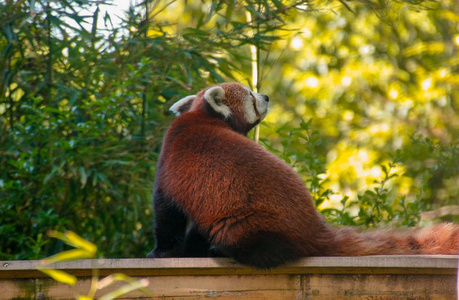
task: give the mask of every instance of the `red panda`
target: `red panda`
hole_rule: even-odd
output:
[[[205,89],[194,96],[189,96],[175,103],[170,109],[178,115],[166,132],[158,165],[154,193],[156,247],[149,253],[147,257],[192,257],[207,256],[212,245],[220,253],[232,257],[238,262],[260,268],[272,268],[305,256],[349,256],[393,254],[458,254],[459,242],[459,224],[441,224],[430,228],[402,231],[372,231],[361,233],[351,227],[338,229],[328,225],[316,209],[309,193],[302,180],[289,165],[246,137],[247,133],[267,115],[269,96],[255,93],[239,83],[223,83]]]

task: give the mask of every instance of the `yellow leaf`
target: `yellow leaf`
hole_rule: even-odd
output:
[[[63,241],[67,244],[76,248],[84,249],[88,252],[94,254],[91,256],[95,255],[97,251],[97,247],[93,244],[92,243],[87,241],[75,233],[71,231],[67,231],[64,233],[59,232],[55,231],[51,231],[47,234],[50,236],[59,239]]]
[[[141,279],[141,280],[133,282],[123,286],[118,289],[107,294],[99,298],[99,300],[110,300],[115,299],[132,291],[136,290],[140,290],[146,294],[151,296],[151,292],[146,288],[150,282],[146,279]]]
[[[115,273],[104,278],[98,282],[97,287],[99,290],[107,287],[111,285],[116,282],[123,281],[128,283],[128,284],[108,294],[101,298],[107,300],[116,298],[131,291],[136,290],[140,290],[147,295],[151,295],[151,291],[146,288],[149,284],[149,281],[146,279],[141,279],[137,281],[131,277],[121,273]]]
[[[78,279],[74,276],[65,272],[59,270],[51,269],[39,268],[37,269],[46,274],[55,280],[62,283],[70,285],[75,285]]]
[[[72,249],[74,250],[70,250],[59,253],[50,257],[46,258],[41,261],[44,265],[48,265],[53,263],[72,260],[89,258],[93,258],[94,254],[82,249]]]
[[[81,295],[77,297],[77,300],[93,300],[93,298],[87,296]]]
[[[454,12],[447,10],[446,10],[442,12],[442,16],[445,18],[454,22],[459,22],[459,15],[454,13]]]
[[[403,52],[404,56],[409,57],[420,54],[427,53],[425,54],[435,55],[445,51],[445,44],[442,42],[438,42],[422,43],[422,42],[406,48]]]
[[[95,255],[97,251],[97,247],[93,244],[82,238],[75,233],[70,231],[66,231],[66,235],[71,243],[72,243],[78,248],[85,249],[86,251]]]
[[[115,273],[104,278],[98,282],[97,287],[99,289],[105,288],[105,287],[109,286],[118,281],[124,281],[128,283],[132,283],[136,282],[136,280],[124,274],[120,273]]]

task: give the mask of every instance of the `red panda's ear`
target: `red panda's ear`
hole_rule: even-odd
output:
[[[192,95],[181,99],[171,106],[169,110],[176,114],[176,116],[180,116],[179,115],[189,111],[193,102],[196,98],[196,95]]]
[[[231,112],[230,108],[226,105],[225,97],[225,93],[224,89],[220,86],[216,86],[209,88],[204,94],[204,98],[209,104],[216,112],[221,114],[226,118],[230,116]]]

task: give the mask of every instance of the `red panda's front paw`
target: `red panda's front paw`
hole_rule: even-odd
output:
[[[149,258],[156,258],[156,256],[154,250],[154,249],[148,253],[146,257]]]
[[[147,254],[147,258],[163,258],[178,257],[182,257],[183,255],[182,251],[180,251],[176,249],[169,250],[165,250],[154,248],[151,252]]]

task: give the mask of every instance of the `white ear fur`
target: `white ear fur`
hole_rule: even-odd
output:
[[[192,103],[196,97],[196,95],[191,95],[181,99],[172,105],[169,110],[176,114],[176,116],[178,116],[183,113],[187,112],[190,108]]]
[[[229,107],[224,103],[225,96],[225,92],[223,88],[219,86],[215,86],[210,88],[204,93],[204,98],[210,105],[215,111],[221,114],[226,118],[230,116],[231,115],[231,111]]]

